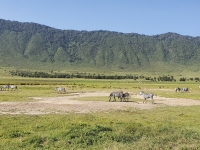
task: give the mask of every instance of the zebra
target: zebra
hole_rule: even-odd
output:
[[[184,91],[185,92],[190,90],[186,87],[182,88],[177,87],[179,88],[175,88],[176,93],[177,92],[181,92]]]
[[[123,95],[123,91],[116,91],[118,92],[114,92],[110,93],[109,98],[109,102],[113,96],[114,98],[113,102],[114,101],[116,101],[116,97],[118,97],[118,100],[120,97],[120,101],[122,101]]]
[[[62,87],[56,87],[55,90],[56,91],[59,93],[66,93],[66,89]]]
[[[9,85],[9,87],[10,89],[16,91],[14,90],[18,90],[17,86],[15,85]]]
[[[185,92],[190,90],[186,87],[185,87],[181,89]]]
[[[180,92],[181,90],[182,89],[178,87],[176,88],[175,89],[176,92]]]
[[[140,95],[144,96],[143,97],[143,103],[147,100],[145,99],[151,98],[152,102],[153,103],[154,103],[154,99],[153,98],[154,94],[152,93],[145,93],[142,91],[141,90]]]
[[[130,96],[130,95],[127,91],[125,94],[124,92],[122,96],[125,102],[126,100],[128,103]]]
[[[9,85],[8,84],[6,85],[2,85],[1,90],[5,90],[8,89],[9,91]]]

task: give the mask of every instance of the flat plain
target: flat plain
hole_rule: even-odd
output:
[[[196,149],[200,148],[199,142],[200,138],[200,132],[199,128],[200,122],[198,118],[200,111],[199,85],[198,82],[157,82],[126,80],[113,80],[59,79],[25,78],[1,78],[1,84],[14,84],[18,86],[18,90],[14,91],[0,91],[0,126],[0,149],[117,149]],[[111,92],[119,90],[130,93],[131,97],[128,102],[121,102],[116,98],[117,102],[108,101],[108,97]],[[155,104],[151,104],[151,100],[147,100],[147,103],[143,103],[142,97],[139,94],[140,91],[151,92],[155,94],[154,99]],[[175,92],[175,87],[189,87],[189,92]],[[57,86],[67,88],[67,93],[58,93],[54,90]]]

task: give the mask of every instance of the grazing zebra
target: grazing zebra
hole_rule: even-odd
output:
[[[9,91],[9,85],[2,85],[1,90],[5,90],[8,89]]]
[[[128,103],[130,96],[130,95],[127,91],[125,94],[124,92],[122,96],[125,102],[126,100]]]
[[[11,88],[11,90],[15,90],[13,91],[18,90],[17,86],[15,85],[9,85],[9,88]]]
[[[181,92],[184,91],[185,92],[190,90],[186,87],[182,88],[177,87],[179,88],[175,88],[176,93],[177,92]]]
[[[176,88],[175,89],[176,92],[180,92],[181,90],[182,89],[178,87]]]
[[[185,92],[190,90],[186,87],[185,87],[181,89]]]
[[[154,99],[153,98],[154,94],[152,93],[145,93],[142,91],[141,90],[140,95],[144,96],[143,97],[143,103],[146,102],[146,99],[151,98],[152,102],[153,103],[154,103]]]
[[[123,91],[116,91],[118,92],[114,92],[110,93],[109,98],[109,102],[113,96],[114,98],[113,102],[114,101],[116,101],[116,97],[118,97],[118,100],[120,97],[120,101],[122,101],[123,95]]]
[[[62,87],[56,87],[55,90],[56,91],[59,93],[66,93],[66,89]]]

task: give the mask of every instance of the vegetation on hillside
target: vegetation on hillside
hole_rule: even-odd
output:
[[[64,69],[68,68],[79,67],[119,70],[140,70],[144,69],[150,71],[163,71],[188,68],[194,71],[198,71],[198,66],[200,62],[200,37],[183,36],[175,33],[169,33],[152,36],[141,35],[136,33],[128,33],[128,34],[116,32],[104,31],[101,30],[97,31],[89,31],[61,30],[34,23],[23,23],[15,21],[11,21],[0,19],[0,62],[2,66],[16,66],[24,68],[43,68],[43,66],[47,66],[50,68]]]

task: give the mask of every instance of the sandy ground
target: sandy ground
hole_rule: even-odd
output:
[[[162,107],[167,105],[172,106],[183,106],[200,105],[200,101],[189,99],[183,99],[167,98],[156,96],[158,97],[154,97],[154,104],[151,103],[151,101],[147,101],[147,103],[142,103],[142,101],[138,103],[136,101],[124,102],[118,102],[120,101],[114,102],[92,101],[84,101],[76,100],[77,98],[82,97],[87,97],[108,96],[109,94],[110,93],[102,92],[92,92],[88,93],[77,93],[71,96],[55,97],[47,98],[33,97],[31,101],[27,102],[1,102],[0,105],[0,114],[31,114],[35,115],[44,114],[50,114],[72,113],[70,112],[79,113],[87,113],[101,111],[107,112],[111,110],[123,110],[128,108],[147,109],[151,109],[157,107]],[[132,98],[142,98],[140,95],[132,94],[131,95]]]

